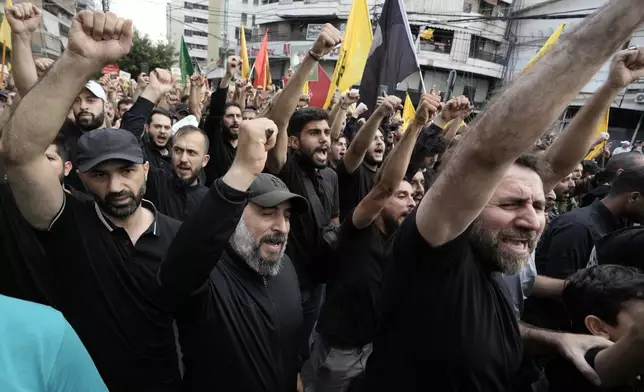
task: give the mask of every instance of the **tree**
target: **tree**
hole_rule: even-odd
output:
[[[170,69],[175,62],[178,55],[171,43],[163,43],[161,42],[153,43],[147,35],[141,35],[135,28],[134,32],[132,48],[129,54],[122,58],[119,62],[120,69],[131,74],[134,79],[141,73],[141,65],[146,63],[150,71],[158,68]]]

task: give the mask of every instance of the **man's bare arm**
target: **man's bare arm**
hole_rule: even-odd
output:
[[[352,222],[356,228],[361,229],[371,224],[378,216],[384,207],[387,200],[396,190],[403,179],[409,163],[417,138],[424,125],[428,122],[440,106],[440,97],[436,95],[425,94],[421,99],[414,119],[399,142],[390,154],[377,175],[377,182],[365,198],[361,200],[352,215]],[[388,97],[384,104],[379,107],[375,114],[384,110],[386,115],[392,115],[401,105],[401,100],[396,97]],[[390,105],[395,102],[395,106]]]
[[[622,50],[614,56],[608,79],[582,107],[565,130],[546,151],[545,158],[549,164],[551,171],[543,180],[545,190],[553,189],[558,181],[572,172],[577,164],[583,159],[591,148],[596,138],[597,128],[605,112],[610,106],[613,99],[621,90],[641,77],[644,77],[644,48]]]
[[[541,298],[560,299],[564,288],[565,280],[553,278],[546,276],[541,275],[537,275],[535,279],[535,283],[531,294],[529,295],[532,296]]]
[[[32,38],[41,21],[41,10],[29,2],[21,4],[17,4],[12,7],[7,8],[5,12],[6,18],[12,30],[12,70],[16,87],[20,95],[23,96],[38,82],[38,76],[32,53]]]
[[[278,127],[277,144],[269,153],[266,166],[269,172],[276,174],[280,172],[287,160],[288,142],[287,127],[290,118],[296,108],[302,90],[309,74],[317,64],[317,60],[309,54],[305,57],[297,71],[285,86],[280,95],[274,102],[270,110],[268,118],[274,121]],[[325,24],[322,29],[320,34],[311,51],[317,56],[321,57],[331,52],[336,45],[341,42],[342,38],[341,33],[334,27],[330,24]]]
[[[202,113],[202,105],[201,103],[202,89],[205,83],[204,76],[200,74],[196,74],[191,77],[191,83],[189,101],[189,109],[190,113],[196,117],[197,121],[200,121]]]
[[[132,22],[121,19],[110,13],[82,11],[76,16],[70,29],[68,49],[64,52],[46,76],[22,99],[5,128],[0,144],[0,149],[6,165],[8,179],[19,209],[29,223],[38,229],[47,229],[63,206],[64,195],[58,179],[44,153],[58,133],[75,98],[86,82],[100,67],[109,62],[114,61],[130,51],[132,39]],[[94,41],[92,35],[99,37],[107,36],[120,38],[116,39]]]
[[[608,4],[587,19],[574,31],[562,39],[555,48],[517,79],[478,116],[472,128],[460,142],[457,159],[451,159],[421,203],[418,210],[416,223],[421,234],[431,246],[440,246],[452,240],[464,232],[484,208],[503,176],[517,158],[530,147],[557,117],[616,49],[625,41],[644,18],[644,9],[640,0],[626,0]]]

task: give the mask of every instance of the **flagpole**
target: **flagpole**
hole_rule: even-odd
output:
[[[422,72],[420,68],[418,70],[420,78],[423,95],[427,93],[426,88],[424,81]]]
[[[3,41],[2,50],[2,56],[1,61],[2,63],[1,68],[0,85],[3,85],[5,77],[4,76],[5,65],[6,47],[6,42]]]

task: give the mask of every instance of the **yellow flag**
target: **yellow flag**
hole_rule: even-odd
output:
[[[368,6],[366,0],[354,0],[346,27],[343,43],[340,48],[338,59],[331,82],[324,107],[328,108],[334,93],[338,88],[343,93],[347,91],[350,87],[358,83],[361,79],[372,44],[373,36]]]
[[[522,70],[523,72],[531,67],[540,59],[546,54],[550,51],[559,38],[567,23],[562,23],[554,32],[539,51]]]
[[[6,48],[10,49],[12,48],[11,35],[11,29],[6,17],[6,10],[5,15],[0,25],[0,43],[6,44]],[[14,6],[12,4],[12,0],[6,0],[4,9]]]
[[[427,28],[420,36],[421,39],[428,40],[433,40],[433,35],[435,30],[430,28]]]
[[[265,83],[265,89],[269,89],[267,88],[272,85],[272,77],[271,73],[270,68],[268,53],[266,55],[266,64]]]
[[[416,112],[409,95],[410,94],[406,93],[402,118],[403,116],[403,133],[407,128],[411,122],[414,118]]]
[[[250,72],[250,68],[247,48],[245,34],[244,26],[242,24],[240,34],[241,48],[240,53],[242,60],[242,79],[248,79]]]
[[[304,85],[302,90],[302,94],[304,94],[308,95],[309,93],[309,81],[306,81]]]
[[[610,107],[605,110],[601,123],[599,123],[595,133],[596,139],[602,133],[608,131],[609,115],[610,111]],[[608,141],[603,141],[603,142],[594,147],[587,155],[583,160],[590,160],[594,159],[602,152],[606,145]]]

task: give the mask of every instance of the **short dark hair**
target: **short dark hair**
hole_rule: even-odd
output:
[[[525,153],[515,160],[514,164],[524,167],[536,172],[542,179],[548,170],[548,168],[544,160],[538,154],[530,153]]]
[[[615,178],[611,185],[609,196],[614,196],[632,192],[639,192],[644,196],[644,167],[638,167],[625,170]]]
[[[644,166],[644,158],[642,154],[638,152],[626,152],[617,155],[613,155],[608,162],[603,172],[606,181],[611,182],[615,180],[618,176],[618,171],[621,169],[625,171],[626,170],[642,166]]]
[[[590,315],[594,315],[610,325],[616,326],[618,313],[623,309],[623,305],[630,300],[639,299],[644,300],[644,274],[634,268],[615,265],[599,265],[577,271],[566,280],[562,295],[562,300],[567,311],[574,331],[579,333],[588,332],[585,326],[585,318]]]
[[[120,108],[121,105],[127,105],[132,104],[134,103],[133,99],[129,97],[125,97],[118,101],[117,106],[117,108]]]
[[[241,111],[242,111],[240,106],[237,103],[229,102],[224,105],[223,111],[224,115],[228,108],[232,107],[236,107],[237,108]]]
[[[289,121],[288,128],[287,128],[289,136],[299,136],[302,131],[307,124],[314,121],[321,121],[329,119],[329,115],[328,111],[322,109],[311,107],[306,107],[294,112]]]
[[[157,114],[167,117],[172,121],[174,117],[172,113],[167,110],[160,108],[156,108],[154,109],[153,109],[148,118],[147,123],[148,125],[151,124],[153,116]]]
[[[199,133],[203,136],[204,140],[205,153],[207,154],[209,150],[209,139],[207,135],[204,131],[199,128],[192,125],[185,125],[177,130],[173,137],[173,143],[178,138],[183,135],[190,133],[195,133],[193,132]]]
[[[71,153],[70,149],[65,142],[65,139],[62,134],[59,134],[52,143],[56,146],[57,153],[60,157],[63,162],[70,161],[71,159]]]
[[[602,170],[601,169],[597,163],[593,160],[585,160],[581,162],[584,173],[595,174]]]

